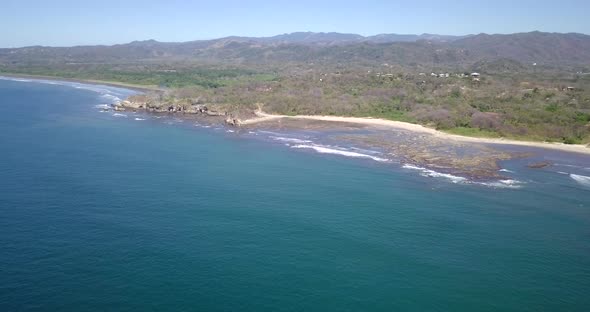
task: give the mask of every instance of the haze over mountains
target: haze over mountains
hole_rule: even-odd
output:
[[[590,36],[576,33],[555,33],[535,32],[500,35],[483,34],[463,36],[449,36],[432,34],[412,35],[386,34],[365,37],[357,34],[331,33],[298,32],[270,37],[228,37],[217,39],[174,43],[151,40],[108,46],[44,47],[38,46],[10,49],[0,49],[0,68],[22,65],[68,64],[77,63],[109,63],[188,59],[195,61],[268,64],[286,62],[316,62],[328,64],[339,63],[375,64],[390,63],[405,66],[414,66],[418,64],[429,64],[437,66],[460,66],[484,61],[488,62],[507,60],[522,63],[536,63],[541,66],[584,66],[590,64]]]
[[[295,32],[293,33],[283,34],[270,37],[230,37],[219,39],[222,40],[226,39],[237,41],[247,41],[280,44],[292,44],[296,43],[303,44],[347,44],[364,42],[379,43],[406,42],[414,42],[420,40],[428,40],[440,42],[453,41],[468,36],[451,36],[431,34],[423,34],[419,35],[409,34],[382,34],[371,36],[365,36],[354,34],[331,32],[326,33],[322,32]]]

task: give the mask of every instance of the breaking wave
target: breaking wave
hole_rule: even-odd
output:
[[[111,108],[111,106],[107,104],[98,104],[100,105],[95,105],[95,108],[104,109],[106,110]]]
[[[118,117],[122,117],[127,118],[128,116],[124,114],[116,113],[115,113],[111,116]]]
[[[590,187],[590,177],[581,175],[574,174],[570,174],[570,177],[578,183],[586,187]]]
[[[293,143],[301,144],[308,143],[312,143],[312,141],[308,140],[304,140],[295,138],[283,137],[271,136],[272,139],[277,141]]]
[[[407,169],[415,170],[420,172],[420,175],[427,177],[440,178],[444,178],[449,180],[454,183],[458,183],[467,181],[467,179],[463,177],[456,176],[451,174],[441,173],[433,170],[408,164],[406,164],[401,167]]]
[[[319,153],[328,154],[334,154],[348,157],[361,158],[366,158],[374,160],[380,162],[387,162],[390,160],[383,158],[377,157],[370,155],[349,151],[337,149],[319,145],[308,145],[301,144],[297,145],[294,145],[290,148],[305,149],[312,149]]]
[[[574,168],[584,168],[582,167],[577,165],[565,164],[557,163],[553,165],[556,166],[569,167]]]
[[[515,172],[507,169],[500,169],[499,172],[502,172],[513,173]]]
[[[121,98],[118,97],[114,95],[107,93],[105,94],[103,94],[102,97],[107,99],[111,100],[113,104],[118,104],[122,101]]]
[[[139,121],[143,121],[147,119],[142,118],[135,118],[134,120]]]
[[[453,183],[458,184],[466,184],[479,185],[496,188],[505,188],[516,189],[521,188],[523,183],[521,181],[509,179],[503,180],[494,181],[486,182],[472,181],[467,179],[463,177],[457,176],[451,174],[438,172],[433,170],[408,164],[404,164],[402,168],[419,171],[421,176],[435,178],[441,178],[446,179]]]
[[[467,182],[470,184],[474,184],[487,186],[497,188],[506,188],[517,189],[522,187],[523,183],[523,182],[516,180],[509,179],[505,180],[501,180],[493,182],[475,182],[471,181]]]

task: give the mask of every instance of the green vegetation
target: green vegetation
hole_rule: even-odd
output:
[[[18,49],[0,49],[0,73],[24,74],[120,83],[129,86],[142,86],[157,90],[151,97],[162,105],[172,103],[184,105],[204,104],[240,117],[249,115],[260,106],[265,112],[289,115],[336,115],[380,118],[421,124],[454,134],[574,143],[590,143],[590,68],[582,62],[590,49],[557,47],[553,44],[563,40],[590,45],[590,40],[584,36],[551,34],[547,36],[531,33],[516,35],[514,40],[500,36],[479,36],[450,44],[420,42],[391,44],[359,43],[344,45],[267,44],[263,42],[213,40],[209,42],[170,43],[138,42],[120,46],[59,48],[34,47]],[[536,46],[535,62],[552,53],[540,53],[548,49],[559,49],[570,63],[536,66],[531,65],[530,46]],[[496,46],[505,47],[498,51],[501,56],[489,55],[485,45],[490,39]],[[480,80],[472,79],[468,74],[474,71],[481,72]],[[550,64],[552,57],[544,61]]]
[[[229,69],[223,68],[195,67],[178,69],[138,68],[126,68],[121,70],[108,65],[103,65],[89,68],[76,68],[66,69],[62,68],[58,69],[50,67],[19,67],[10,69],[9,73],[18,74],[22,74],[64,78],[126,83],[132,85],[165,87],[168,88],[179,88],[189,86],[199,86],[207,88],[217,88],[247,81],[271,81],[277,78],[274,74],[262,73],[252,70],[233,68]]]

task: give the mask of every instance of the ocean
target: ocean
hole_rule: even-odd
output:
[[[308,133],[245,131],[196,123],[172,117],[101,111],[102,107],[134,93],[123,89],[66,82],[0,78],[0,311],[521,311],[590,311],[590,157],[536,149],[538,159],[549,159],[556,165],[542,169],[528,169],[524,158],[501,163],[510,181],[480,182],[390,160],[377,152],[324,144]]]

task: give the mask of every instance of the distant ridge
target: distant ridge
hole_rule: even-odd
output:
[[[484,67],[520,68],[521,63],[529,64],[537,63],[544,66],[583,65],[590,65],[590,36],[576,33],[549,33],[534,31],[535,32],[500,35],[483,34],[462,36],[452,36],[433,34],[383,34],[366,37],[358,34],[309,32],[298,32],[267,37],[243,37],[235,36],[209,40],[201,40],[186,42],[159,42],[155,40],[135,41],[130,43],[110,46],[45,47],[38,46],[10,49],[0,49],[0,66],[15,66],[19,64],[34,64],[140,62],[144,60],[163,60],[181,57],[210,62],[249,62],[253,63],[312,62],[320,60],[325,64],[346,62],[350,63],[377,64],[387,63],[400,65],[417,64],[463,66],[477,63]]]
[[[439,42],[448,42],[464,38],[468,36],[455,36],[431,34],[423,34],[419,35],[407,34],[382,34],[371,36],[364,36],[357,34],[330,32],[294,32],[268,37],[243,37],[233,36],[221,38],[216,40],[229,40],[239,42],[254,42],[280,44],[347,44],[364,42],[377,43],[412,42],[420,40],[427,40]]]

